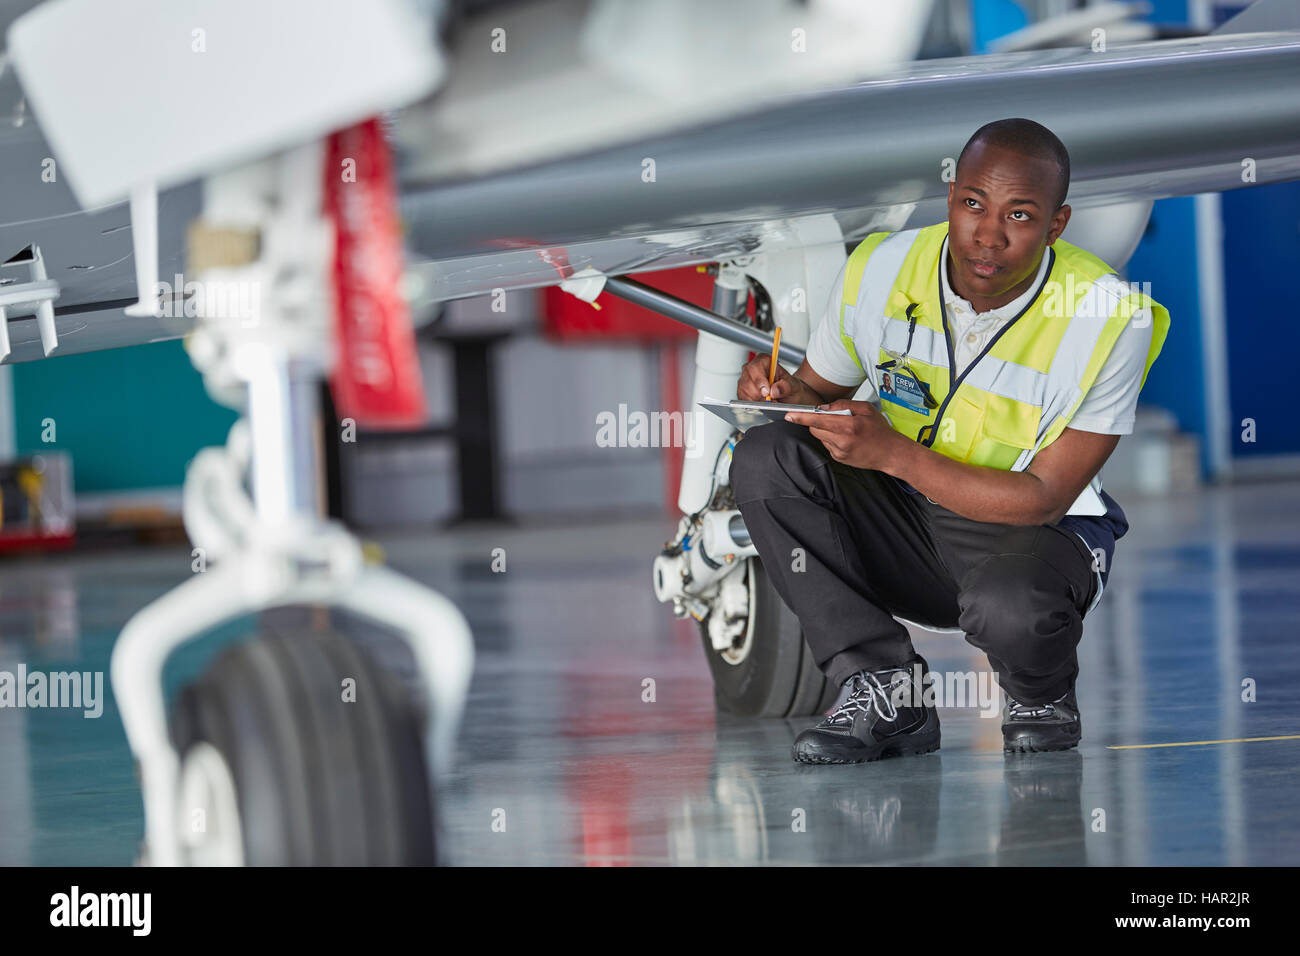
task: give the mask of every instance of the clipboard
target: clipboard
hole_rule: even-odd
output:
[[[851,415],[851,409],[821,410],[815,406],[782,403],[774,402],[753,402],[736,399],[727,401],[705,397],[698,404],[743,431],[753,426],[766,424],[772,421],[784,421],[785,414],[792,411],[822,415]]]

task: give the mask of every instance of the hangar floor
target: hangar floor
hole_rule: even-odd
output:
[[[1004,757],[998,722],[971,708],[943,708],[943,749],[936,754],[850,767],[803,767],[790,762],[789,744],[809,719],[754,721],[717,714],[699,636],[652,598],[649,562],[674,523],[670,518],[622,519],[568,528],[553,523],[382,536],[390,563],[444,592],[463,608],[475,632],[478,658],[455,771],[441,783],[445,853],[458,864],[807,864],[814,863],[1263,865],[1300,863],[1300,659],[1293,630],[1300,619],[1300,481],[1215,489],[1170,501],[1121,497],[1133,526],[1119,547],[1111,587],[1084,627],[1079,690],[1085,737],[1077,752]],[[0,864],[122,865],[133,861],[143,825],[137,781],[112,700],[98,720],[70,710],[0,710]],[[149,549],[0,561],[0,668],[105,671],[115,634],[134,610],[190,574],[187,548]],[[984,657],[957,637],[917,632],[916,643],[936,671],[985,669]],[[506,548],[506,572],[490,571],[491,551]],[[654,678],[655,701],[643,701],[643,679]],[[1246,679],[1254,682],[1254,701],[1242,702]]]

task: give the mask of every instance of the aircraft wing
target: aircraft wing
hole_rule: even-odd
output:
[[[1300,103],[1294,80],[1300,73],[1300,32],[1267,32],[1158,41],[1122,46],[1107,51],[1049,50],[914,62],[882,78],[805,96],[689,130],[482,178],[407,182],[402,203],[412,250],[423,259],[426,296],[445,299],[558,282],[556,269],[538,250],[562,250],[575,270],[590,267],[613,276],[743,255],[783,234],[797,241],[781,222],[831,212],[848,242],[874,231],[930,224],[946,218],[946,178],[969,134],[986,122],[1011,115],[1035,119],[1052,129],[1070,148],[1072,172],[1069,202],[1078,209],[1300,179]],[[647,184],[639,175],[644,159],[654,159],[655,180]]]

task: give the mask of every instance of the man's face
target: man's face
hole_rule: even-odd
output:
[[[1071,212],[1067,204],[1056,210],[1057,169],[1050,161],[1034,159],[1005,149],[978,144],[970,151],[954,182],[950,184],[948,200],[949,244],[954,289],[981,311],[1000,306],[1020,295],[1033,279],[1046,245],[1051,245],[1064,230]]]

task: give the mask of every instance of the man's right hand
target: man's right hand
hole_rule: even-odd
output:
[[[763,401],[770,395],[772,402],[813,405],[820,404],[825,401],[803,382],[778,363],[776,367],[776,380],[769,390],[768,379],[771,363],[770,353],[757,356],[742,368],[736,398],[746,401]]]

